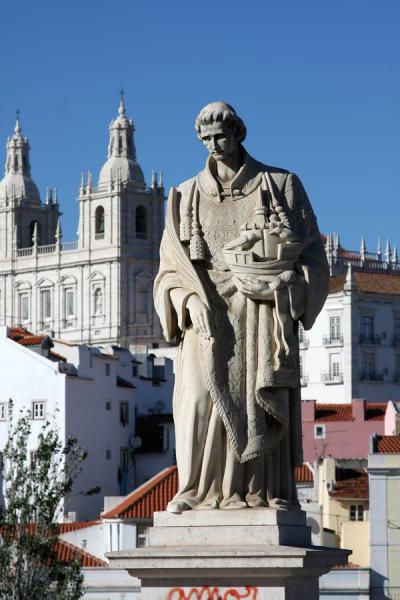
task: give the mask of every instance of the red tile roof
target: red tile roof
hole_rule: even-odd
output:
[[[400,274],[382,273],[373,273],[365,271],[353,271],[356,290],[363,293],[371,293],[395,295],[400,295]],[[343,288],[346,278],[346,274],[342,274],[338,276],[330,278],[330,286],[329,293],[335,293],[343,290]]]
[[[25,329],[21,327],[11,327],[9,331],[8,337],[14,341],[24,346],[39,345],[49,336],[43,335],[37,335],[33,334]]]
[[[153,519],[153,512],[166,510],[166,506],[176,493],[178,488],[178,477],[176,465],[165,469],[128,495],[122,502],[108,512],[102,514],[102,518],[126,518],[131,519],[140,518]]]
[[[106,562],[75,546],[63,540],[59,540],[55,545],[54,549],[57,555],[58,559],[64,562],[69,562],[78,559],[82,567],[107,567],[108,565]]]
[[[298,483],[302,483],[313,482],[314,480],[313,473],[309,467],[308,465],[304,464],[301,466],[297,466],[295,469],[295,474],[296,482]]]
[[[96,521],[78,521],[62,523],[58,524],[58,528],[59,534],[67,533],[72,531],[76,531],[82,529],[94,526],[102,523],[98,520]]]
[[[369,485],[368,474],[364,472],[359,472],[352,470],[348,470],[348,474],[351,475],[341,474],[344,478],[333,485],[333,490],[328,493],[331,497],[343,499],[369,499]]]
[[[400,454],[400,435],[394,435],[392,436],[376,436],[376,453],[395,454]]]
[[[315,421],[316,423],[337,421],[344,422],[353,420],[352,410],[352,406],[348,404],[320,404],[316,403],[315,408]]]
[[[128,495],[122,502],[110,510],[102,514],[103,519],[113,518],[138,519],[152,519],[155,511],[165,511],[168,503],[178,491],[178,476],[176,464],[165,469]],[[299,483],[313,482],[313,475],[310,469],[306,464],[296,468],[296,481]]]
[[[329,404],[315,403],[315,423],[338,422],[350,422],[354,420],[351,404]],[[380,402],[376,403],[368,402],[365,405],[365,421],[383,421],[384,419],[387,405],[386,402]]]
[[[384,421],[387,406],[387,402],[381,402],[375,403],[369,402],[371,403],[366,403],[366,409],[365,420],[372,421]]]

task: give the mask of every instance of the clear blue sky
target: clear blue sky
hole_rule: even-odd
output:
[[[205,154],[193,131],[193,120],[199,109],[207,102],[222,98],[233,104],[248,126],[247,150],[260,160],[298,172],[316,209],[322,231],[338,231],[346,247],[359,248],[361,234],[367,237],[368,248],[374,250],[378,234],[400,243],[399,227],[400,95],[400,0],[248,0],[203,0],[198,2],[179,0],[68,0],[21,1],[2,3],[0,43],[0,144],[13,129],[15,109],[20,108],[23,131],[30,138],[33,175],[43,195],[46,186],[58,187],[63,214],[64,239],[74,239],[77,222],[77,194],[81,171],[92,170],[95,182],[106,156],[109,120],[116,114],[119,86],[124,85],[128,112],[135,120],[138,158],[149,182],[151,168],[164,171],[167,187],[187,178],[202,168]]]

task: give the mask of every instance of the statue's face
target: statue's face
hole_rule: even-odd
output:
[[[217,161],[222,161],[236,153],[238,149],[239,144],[235,138],[233,132],[232,127],[228,124],[221,122],[216,122],[210,125],[201,125],[200,130],[200,135],[203,143],[206,147],[210,155]]]

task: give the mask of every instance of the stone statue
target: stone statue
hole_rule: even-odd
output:
[[[299,178],[286,170],[265,165],[252,158],[242,146],[247,128],[231,106],[223,102],[214,102],[202,109],[195,122],[197,136],[207,148],[209,155],[204,171],[170,191],[165,229],[160,252],[160,269],[155,282],[155,303],[166,340],[179,342],[173,405],[176,434],[176,451],[180,490],[167,507],[170,512],[179,513],[188,509],[229,509],[267,507],[290,509],[298,507],[294,473],[295,466],[302,463],[300,384],[298,341],[298,321],[308,330],[312,326],[325,301],[328,290],[329,271],[315,216]]]

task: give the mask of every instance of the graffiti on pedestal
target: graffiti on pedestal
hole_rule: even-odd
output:
[[[214,587],[205,586],[200,588],[192,588],[188,590],[187,588],[178,587],[170,589],[165,600],[246,600],[257,600],[258,588],[251,586],[247,586],[243,588],[230,588],[225,590]]]

